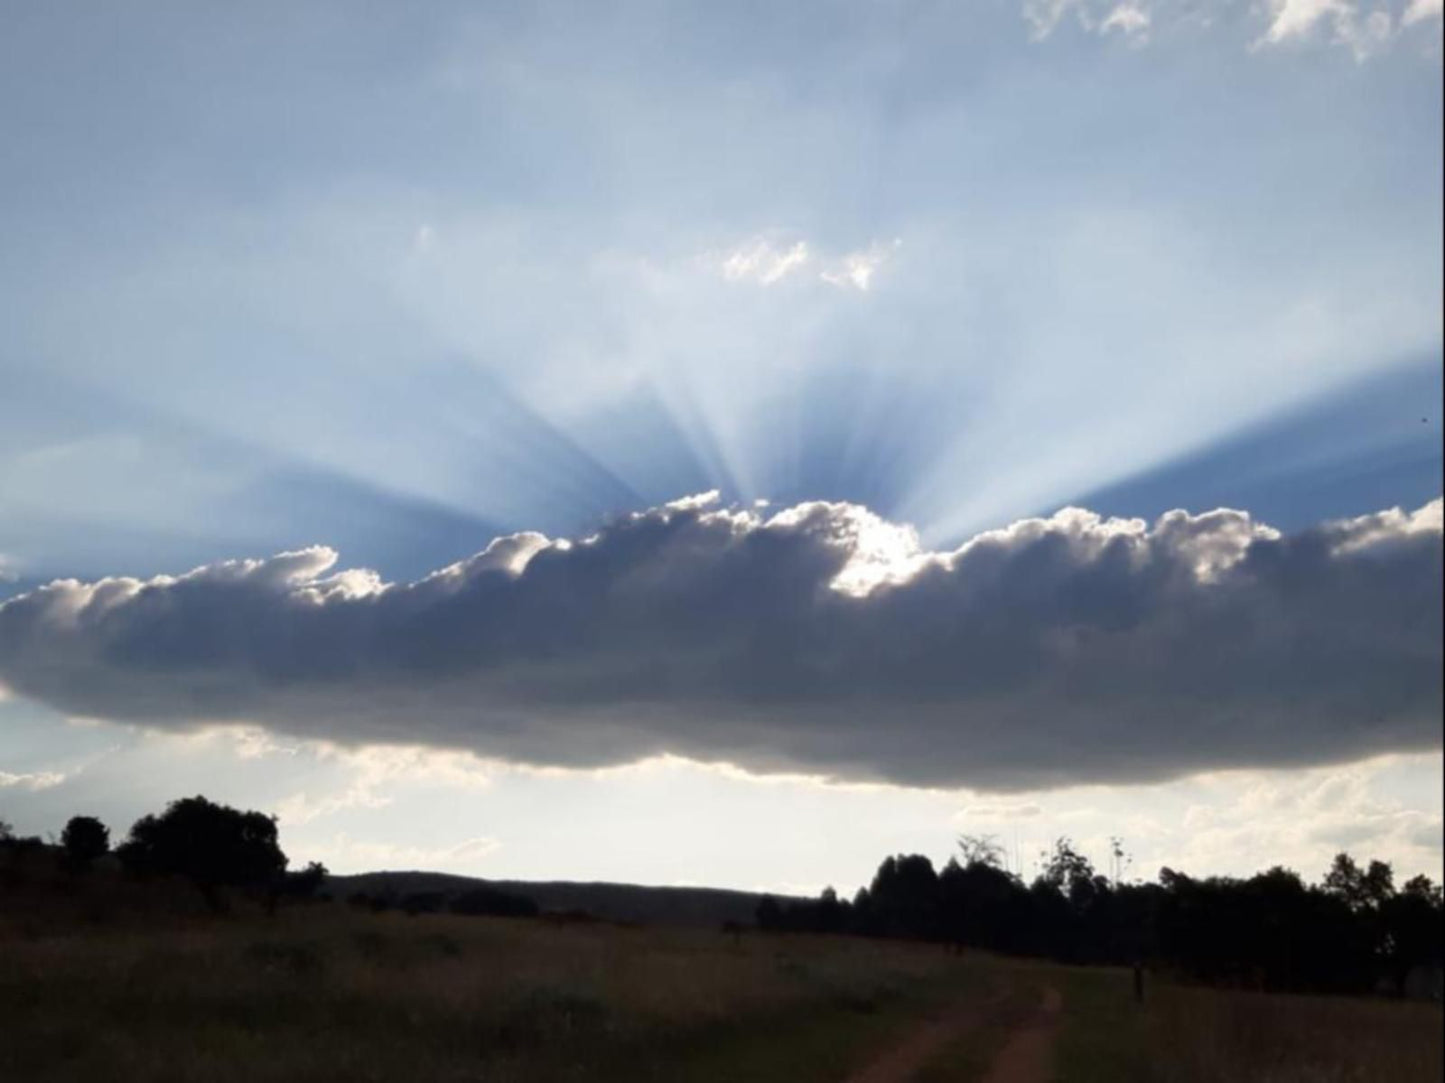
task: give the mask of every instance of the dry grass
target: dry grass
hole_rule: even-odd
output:
[[[840,938],[629,929],[603,924],[558,927],[533,921],[363,913],[337,904],[284,909],[272,918],[242,904],[229,917],[210,916],[187,886],[78,879],[36,867],[0,883],[0,1081],[134,1080],[143,1083],[416,1080],[434,1081],[713,1080],[839,1080],[941,1005],[971,999],[980,1005],[978,1019],[922,1075],[935,1083],[978,1079],[1045,985],[1064,992],[1063,1025],[1055,1060],[1061,1083],[1278,1083],[1439,1080],[1442,1069],[1441,1011],[1436,1005],[1253,994],[1152,984],[1146,1005],[1134,1004],[1130,973],[954,955],[938,947]]]
[[[1438,1006],[1353,999],[1258,994],[1171,987],[1162,988],[1152,1019],[1155,1048],[1167,1053],[1165,1079],[1191,1083],[1204,1080],[1233,1079],[1263,1083],[1366,1083],[1378,1080],[1440,1080],[1442,1075],[1441,1013]]]
[[[38,1081],[86,1078],[141,1080],[389,1080],[399,1078],[517,1080],[730,1078],[746,1063],[748,1079],[792,1063],[775,1078],[830,1079],[877,1043],[886,1042],[934,997],[953,997],[976,980],[976,969],[936,948],[825,938],[726,937],[715,933],[628,930],[607,926],[552,928],[531,921],[359,914],[337,905],[256,916],[201,920],[165,930],[100,928],[63,935],[39,934],[0,942],[0,1008],[7,1039],[0,1047],[0,1077]]]
[[[1353,1083],[1438,1081],[1445,1066],[1441,1008],[1437,1005],[1364,999],[1265,994],[1152,983],[1146,1005],[1133,1004],[1130,974],[1121,970],[1065,971],[1065,1027],[1059,1051],[1060,1078],[1065,1083],[1148,1081],[1160,1083],[1209,1083],[1226,1080],[1241,1083]]]

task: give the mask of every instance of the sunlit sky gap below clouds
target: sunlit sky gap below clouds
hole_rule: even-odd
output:
[[[814,716],[831,693],[785,672],[748,687],[787,718],[723,723],[679,690],[648,690],[658,717],[555,732],[492,720],[490,748],[458,739],[450,715],[318,724],[297,738],[298,701],[245,700],[248,739],[176,735],[199,718],[136,675],[175,662],[175,643],[24,640],[12,605],[0,674],[0,817],[44,831],[87,802],[125,822],[191,790],[281,810],[296,851],[348,868],[420,863],[482,873],[772,884],[856,881],[889,848],[942,853],[966,808],[1021,809],[1003,833],[1138,834],[1138,852],[1199,872],[1297,860],[1308,875],[1347,845],[1439,875],[1439,684],[1418,676],[1439,662],[1438,503],[1433,540],[1371,540],[1378,559],[1311,555],[1339,522],[1396,507],[1424,515],[1441,493],[1441,22],[1439,1],[994,0],[964,5],[907,2],[771,5],[422,4],[358,15],[349,6],[11,5],[0,33],[0,129],[12,167],[0,179],[0,600],[58,578],[152,577],[325,545],[381,583],[408,584],[521,530],[580,541],[688,494],[718,490],[718,507],[763,523],[810,501],[838,501],[829,530],[870,510],[879,537],[940,554],[1036,515],[1071,588],[1022,603],[1032,571],[935,579],[973,599],[957,606],[929,586],[889,594],[945,626],[962,612],[1012,625],[993,667],[1039,747],[947,748],[941,778],[914,769],[944,725],[903,704],[987,693],[948,684],[944,659],[858,668],[880,723],[840,743]],[[1249,744],[1232,743],[1260,713],[1270,654],[1225,681],[1234,712],[1188,729],[1203,670],[1164,666],[1129,687],[1160,709],[1152,729],[1111,707],[1113,738],[1077,755],[1056,704],[1097,703],[1109,636],[1175,615],[1174,647],[1200,642],[1220,592],[1139,571],[1183,563],[1155,521],[1180,507],[1220,546],[1269,525],[1286,556],[1256,583],[1312,582],[1332,635],[1279,650],[1321,667],[1289,676],[1297,701]],[[756,557],[786,532],[739,528],[753,587],[776,575],[771,600],[830,579],[812,543]],[[1067,504],[1145,523],[1130,575],[1108,575],[1078,520],[1048,519]],[[262,591],[203,626],[196,650],[267,614],[279,595]],[[366,734],[396,741],[399,726],[465,752],[369,750]],[[717,827],[708,847],[672,834],[676,806]],[[445,667],[458,648],[442,621],[415,665]],[[311,661],[376,666],[344,636]],[[1394,591],[1395,610],[1366,613],[1365,577]],[[665,566],[619,548],[604,548],[640,576]],[[847,659],[848,645],[812,638],[798,652]],[[1227,608],[1235,617],[1265,603],[1236,583]],[[467,624],[476,651],[516,634]],[[888,725],[903,725],[918,743],[891,758]],[[688,739],[665,715],[686,702]],[[714,611],[688,634],[721,635]],[[558,774],[516,765],[573,762]],[[585,819],[587,846],[563,841]]]

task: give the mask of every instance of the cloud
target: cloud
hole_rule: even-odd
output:
[[[34,792],[48,789],[61,785],[69,776],[64,773],[51,771],[28,773],[13,773],[0,770],[0,789],[17,788]]]
[[[787,243],[760,236],[722,254],[712,250],[697,260],[704,267],[728,281],[770,286],[806,270],[809,278],[832,286],[864,292],[869,290],[878,271],[903,244],[900,238],[887,243],[876,242],[865,248],[845,252],[840,255],[817,252],[805,239]]]
[[[874,244],[867,249],[846,254],[829,267],[820,272],[819,276],[823,281],[835,286],[852,288],[865,292],[870,289],[874,275],[890,256],[891,252],[901,247],[902,241],[896,238],[890,245]]]
[[[1117,30],[1126,37],[1138,41],[1144,40],[1147,36],[1151,20],[1149,12],[1136,3],[1126,2],[1118,4],[1104,19],[1100,25],[1100,33],[1107,33]]]
[[[422,869],[466,874],[475,872],[477,861],[492,854],[502,846],[498,840],[488,837],[469,838],[451,845],[425,846],[358,840],[343,832],[335,835],[325,850],[333,872],[342,873],[358,870],[371,872],[380,870],[403,871]]]
[[[1411,0],[1397,26],[1390,12],[1383,5],[1364,12],[1355,0],[1268,0],[1265,4],[1251,8],[1247,17],[1252,22],[1262,14],[1268,25],[1255,37],[1252,48],[1313,41],[1321,41],[1350,48],[1358,62],[1384,51],[1399,29],[1441,14],[1440,0]],[[1145,43],[1156,22],[1165,30],[1192,24],[1201,28],[1213,25],[1225,6],[1196,5],[1163,0],[1149,5],[1138,0],[1024,0],[1021,10],[1032,40],[1038,43],[1050,37],[1067,18],[1085,32],[1105,36],[1116,31],[1133,44]]]
[[[1025,0],[1022,6],[1023,19],[1030,26],[1030,38],[1036,42],[1048,38],[1063,20],[1071,14],[1083,30],[1103,36],[1117,30],[1131,40],[1142,42],[1146,37],[1152,21],[1152,14],[1149,6],[1136,0],[1124,0],[1117,2],[1090,0]]]
[[[283,825],[295,826],[351,809],[372,809],[386,807],[394,801],[392,790],[402,785],[424,785],[430,788],[473,789],[490,785],[495,770],[468,753],[447,751],[417,746],[368,746],[354,749],[318,741],[307,748],[318,760],[336,763],[350,778],[340,787],[319,794],[314,788],[290,794],[278,803],[276,812]]]
[[[452,748],[524,764],[583,768],[626,763],[664,752],[761,771],[798,771],[849,779],[1006,789],[1167,778],[1213,768],[1321,763],[1441,745],[1441,501],[1410,514],[1393,510],[1284,535],[1240,511],[1171,512],[1150,525],[1073,508],[978,535],[953,551],[925,552],[911,530],[850,504],[810,502],[766,513],[694,499],[626,515],[576,543],[526,533],[496,539],[480,553],[411,584],[384,584],[370,572],[334,571],[337,555],[324,547],[202,567],[179,577],[58,581],[0,605],[0,677],[15,691],[69,713],[181,728],[244,721],[291,735],[358,745],[384,743]]]
[[[1026,0],[1022,7],[1023,17],[1030,27],[1030,35],[1033,40],[1040,41],[1048,37],[1071,9],[1080,12],[1084,9],[1078,0]]]
[[[1044,811],[1039,804],[1032,802],[1020,802],[978,805],[971,805],[960,810],[953,817],[956,822],[965,823],[979,820],[994,821],[1010,821],[1022,819],[1031,819],[1039,816]]]
[[[1272,14],[1271,22],[1262,39],[1267,43],[1276,44],[1292,38],[1300,38],[1311,34],[1320,23],[1353,17],[1354,5],[1346,0],[1272,0],[1270,7]]]
[[[720,270],[723,277],[730,281],[744,281],[766,286],[776,283],[808,263],[810,256],[806,242],[799,241],[785,248],[778,247],[768,240],[757,239],[728,253],[720,262]]]
[[[1442,0],[1411,0],[1401,19],[1402,25],[1407,26],[1433,18],[1439,19],[1442,15]]]
[[[1242,852],[1285,861],[1311,876],[1323,870],[1332,854],[1341,850],[1397,861],[1396,872],[1425,869],[1439,876],[1441,842],[1438,792],[1426,806],[1405,804],[1397,795],[1402,760],[1388,756],[1342,766],[1288,773],[1227,772],[1197,780],[1203,800],[1188,807],[1182,819],[1185,837],[1175,842],[1171,859],[1188,866],[1217,867],[1231,855]],[[1438,775],[1438,763],[1417,762],[1413,769]]]
[[[1359,62],[1367,59],[1387,45],[1393,34],[1392,18],[1387,11],[1376,9],[1362,16],[1358,6],[1351,0],[1271,0],[1271,22],[1256,45],[1278,45],[1293,41],[1307,40],[1316,35],[1321,26],[1329,25],[1332,42],[1349,47]]]

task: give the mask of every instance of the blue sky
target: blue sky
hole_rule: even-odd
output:
[[[1441,494],[1441,23],[1438,2],[997,0],[955,4],[874,2],[821,5],[588,4],[347,6],[7,5],[0,42],[0,129],[12,167],[0,183],[0,599],[58,578],[149,577],[320,545],[391,583],[417,580],[519,530],[581,540],[622,516],[716,489],[720,507],[785,509],[805,501],[851,502],[916,531],[917,553],[950,552],[982,533],[1074,504],[1122,518],[1235,508],[1292,536],[1342,518],[1424,507]],[[588,875],[747,884],[861,879],[884,849],[944,847],[958,817],[1001,786],[1040,841],[1095,808],[1101,840],[1157,786],[1150,857],[1236,871],[1281,859],[1322,865],[1347,835],[1421,870],[1440,866],[1439,743],[1406,726],[1370,739],[1293,734],[1320,756],[1152,743],[1146,771],[1061,775],[1017,749],[999,755],[1023,774],[925,779],[860,739],[840,768],[778,721],[749,730],[730,715],[704,732],[586,730],[604,752],[582,757],[437,721],[402,752],[395,728],[301,727],[294,706],[252,697],[226,709],[253,739],[195,739],[177,731],[217,719],[115,689],[138,674],[103,674],[83,705],[42,691],[33,650],[0,681],[0,817],[37,831],[89,801],[119,823],[201,783],[239,803],[286,807],[308,854],[350,867],[428,856],[486,875]],[[1261,787],[1291,795],[1252,841],[1201,851],[1205,808],[1233,809]],[[677,804],[736,827],[733,856],[670,857]],[[584,848],[529,837],[516,824],[543,805],[562,823],[586,816],[603,834]],[[814,803],[820,811],[782,852],[757,856],[769,823]],[[884,830],[839,838],[828,825],[855,820],[861,793]],[[1337,774],[1348,814],[1307,804]],[[424,795],[436,772],[456,781],[443,816]],[[1391,648],[1439,659],[1438,637]],[[876,559],[907,564],[907,544]]]

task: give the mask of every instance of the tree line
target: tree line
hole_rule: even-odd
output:
[[[1104,876],[1068,837],[1056,841],[1031,883],[1003,867],[1002,849],[989,837],[964,836],[958,853],[940,871],[922,854],[889,856],[852,900],[841,899],[831,887],[812,900],[761,899],[755,914],[759,929],[921,940],[1080,964],[1145,965],[1204,982],[1277,990],[1349,993],[1377,991],[1438,993],[1445,911],[1441,886],[1422,875],[1396,886],[1392,866],[1377,860],[1360,867],[1347,853],[1338,854],[1318,884],[1306,884],[1296,872],[1277,866],[1248,878],[1216,877],[1197,879],[1165,867],[1154,882],[1122,882],[1122,846],[1113,841],[1114,874]],[[256,811],[241,811],[197,796],[171,801],[161,813],[142,816],[113,850],[108,828],[93,816],[71,817],[58,841],[62,860],[71,871],[84,871],[109,854],[132,877],[179,876],[194,884],[214,910],[226,909],[226,888],[257,894],[271,910],[279,901],[317,899],[329,873],[316,861],[294,872],[280,847],[276,818]],[[368,909],[528,917],[539,914],[534,900],[487,886],[451,895],[435,892],[354,894],[346,901]],[[0,851],[46,848],[39,838],[19,839],[0,821]]]
[[[282,897],[314,898],[329,872],[320,862],[312,862],[300,870],[288,870],[289,860],[279,846],[277,818],[255,811],[243,811],[196,796],[171,801],[162,813],[144,815],[134,823],[124,841],[112,849],[109,828],[95,816],[74,816],[66,823],[58,843],[64,865],[73,872],[86,871],[101,859],[112,855],[124,871],[136,876],[178,876],[193,882],[212,909],[225,909],[224,888],[235,888],[262,894],[272,907]],[[46,845],[39,837],[15,838],[9,826],[0,821],[0,845],[11,850],[36,850]]]
[[[1031,883],[1002,867],[1002,850],[988,838],[966,837],[941,872],[923,855],[889,856],[869,883],[849,902],[828,887],[817,899],[786,903],[764,896],[755,915],[761,929],[847,934],[932,941],[1079,964],[1146,965],[1198,981],[1274,990],[1349,993],[1380,991],[1438,996],[1442,949],[1442,888],[1423,875],[1396,887],[1391,866],[1376,860],[1361,868],[1347,853],[1338,854],[1319,884],[1306,884],[1296,872],[1277,866],[1248,878],[1216,877],[1197,879],[1165,867],[1155,882],[1128,883],[1100,874],[1069,838],[1058,839]]]
[[[142,878],[169,876],[182,878],[194,884],[213,911],[227,909],[227,888],[260,897],[271,910],[282,900],[305,901],[330,898],[321,890],[329,874],[323,863],[311,862],[299,870],[288,870],[289,860],[279,845],[277,818],[257,811],[243,811],[196,796],[171,801],[160,814],[147,814],[135,822],[124,841],[112,849],[109,828],[95,816],[73,816],[66,824],[58,841],[63,866],[71,872],[86,872],[103,858],[113,857],[126,874]],[[450,896],[436,892],[352,894],[347,902],[374,911],[395,909],[408,914],[447,912],[465,915],[535,916],[539,910],[533,899],[491,888],[476,888]],[[48,848],[39,836],[17,838],[8,824],[0,820],[0,850],[33,851]]]

